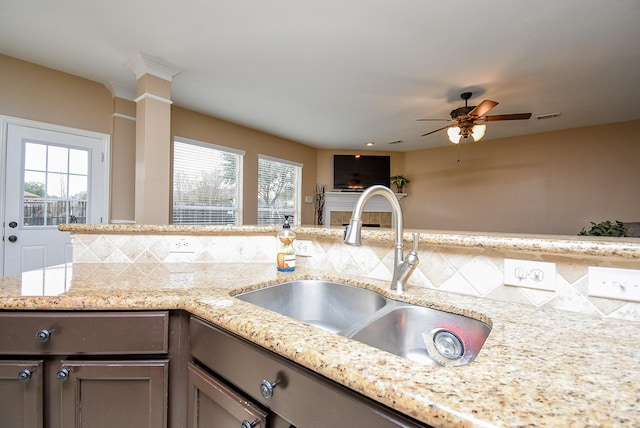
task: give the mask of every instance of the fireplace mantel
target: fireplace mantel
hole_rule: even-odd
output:
[[[330,226],[330,221],[331,211],[353,211],[354,208],[357,201],[362,194],[362,192],[325,192],[325,202],[323,216],[323,222],[325,227]],[[391,206],[388,200],[384,197],[379,195],[374,195],[367,203],[364,207],[364,212],[391,212]],[[394,193],[399,200],[407,195],[404,193]]]

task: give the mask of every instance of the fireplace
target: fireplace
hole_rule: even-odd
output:
[[[349,222],[354,207],[361,194],[358,192],[325,192],[325,203],[323,217],[325,227],[332,226],[340,226]],[[391,227],[392,217],[391,207],[388,201],[383,196],[377,195],[370,199],[364,207],[364,211],[362,216],[363,224],[368,225],[376,225],[380,227]],[[399,199],[407,195],[398,193],[395,195]]]

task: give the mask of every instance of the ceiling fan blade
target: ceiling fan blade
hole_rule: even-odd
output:
[[[451,124],[453,125],[448,125],[438,129],[434,130],[420,136],[422,137],[435,133],[448,128],[455,125],[456,124]]]
[[[433,118],[429,119],[424,119],[424,118],[422,119],[417,119],[417,121],[451,121],[451,119],[437,119]]]
[[[525,120],[530,118],[532,114],[530,113],[520,113],[518,114],[513,114],[497,115],[487,116],[480,118],[480,120],[485,121],[490,121],[513,120]]]
[[[498,102],[493,101],[489,100],[485,100],[481,102],[481,103],[468,113],[468,115],[473,116],[482,116],[497,105],[498,105]]]

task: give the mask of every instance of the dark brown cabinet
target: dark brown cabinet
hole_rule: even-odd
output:
[[[341,427],[368,426],[379,428],[413,428],[426,426],[284,358],[183,311],[0,311],[0,428],[7,428],[250,428]]]
[[[194,364],[189,364],[188,373],[188,417],[187,428],[227,427],[240,428],[267,428],[267,413],[259,407],[246,399],[220,380],[215,378],[199,367]]]
[[[103,428],[111,427],[152,428],[167,427],[169,365],[168,350],[168,312],[0,312],[0,397],[0,426],[4,428]]]
[[[59,407],[54,405],[49,414],[51,421],[60,421],[60,427],[90,428],[125,427],[153,428],[167,426],[167,390],[168,360],[145,360],[139,361],[100,360],[96,361],[61,361],[61,367],[56,373],[58,378],[53,382],[55,391],[50,396],[59,397]],[[68,378],[63,380],[59,378],[62,372],[60,370],[68,370]],[[59,408],[60,414],[56,414]]]
[[[0,427],[15,427],[34,428],[43,426],[43,360],[0,360],[0,406]]]
[[[270,428],[284,426],[332,428],[362,426],[381,428],[421,427],[425,426],[350,390],[286,359],[220,329],[196,317],[191,317],[190,326],[190,345],[191,355],[198,364],[210,371],[212,375],[233,386],[241,395],[245,396],[265,410],[268,414],[268,424]],[[190,425],[194,428],[199,425]]]

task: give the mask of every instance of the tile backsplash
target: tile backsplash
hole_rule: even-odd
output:
[[[540,308],[550,308],[611,318],[640,321],[640,303],[588,296],[588,266],[600,266],[624,268],[640,268],[638,260],[612,259],[532,252],[528,253],[481,248],[447,247],[421,244],[419,248],[420,263],[409,281],[409,286],[423,287],[503,301],[521,303]],[[161,235],[73,234],[74,263],[153,263],[272,262],[275,251],[275,238],[271,236]],[[372,279],[391,280],[393,266],[393,244],[386,242],[364,242],[362,247],[345,246],[340,238],[328,237],[312,237],[312,257],[297,257],[297,265],[312,268],[321,272],[364,276]],[[553,262],[557,265],[556,289],[552,291],[529,289],[503,285],[504,258]],[[189,252],[172,252],[174,240],[189,239]]]

